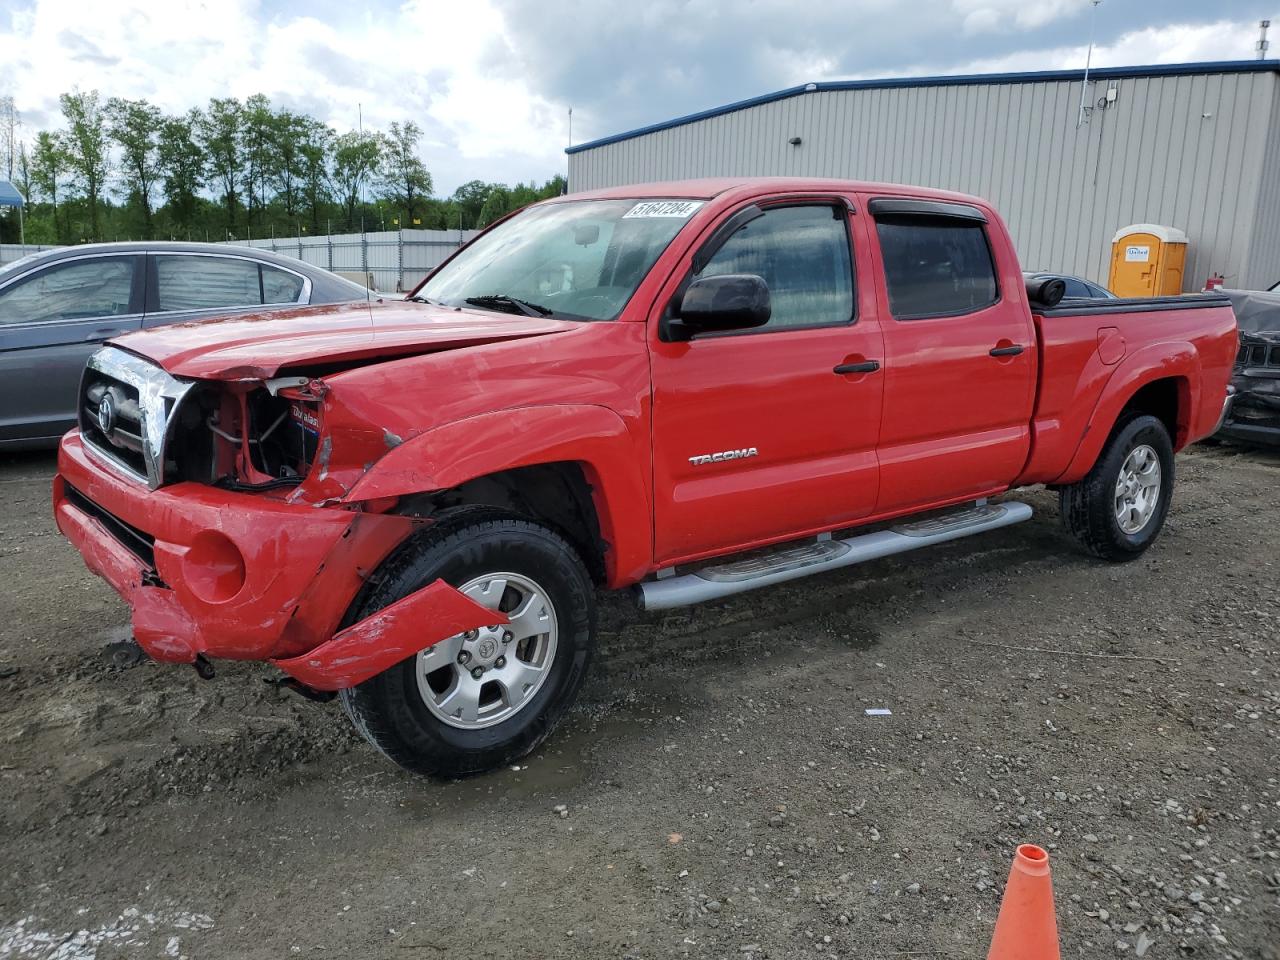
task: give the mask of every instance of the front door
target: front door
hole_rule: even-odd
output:
[[[766,326],[750,330],[700,335],[688,342],[665,342],[655,321],[651,328],[656,560],[668,564],[756,543],[832,528],[870,514],[877,499],[876,441],[881,415],[881,337],[864,240],[852,243],[861,225],[842,198],[799,200],[729,213],[703,249],[687,257],[676,281],[729,273],[763,276],[771,293],[772,315]]]
[[[1004,489],[1020,474],[1028,458],[1036,376],[1036,337],[1023,291],[1024,284],[1005,231],[984,210],[967,204],[882,198],[869,201],[885,284],[882,296],[885,407],[879,445],[880,495],[876,513],[900,512],[983,495]]]
[[[0,286],[0,443],[53,440],[75,425],[80,381],[87,359],[105,339],[140,329],[144,283],[140,255],[89,255],[53,262]]]

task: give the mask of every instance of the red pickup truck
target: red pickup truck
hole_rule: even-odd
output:
[[[646,185],[557,198],[508,216],[461,249],[404,301],[348,304],[166,327],[118,339],[91,358],[81,388],[80,427],[63,438],[53,496],[58,527],[131,606],[135,638],[155,660],[193,663],[207,677],[214,657],[271,661],[285,684],[316,699],[338,695],[361,733],[393,760],[414,771],[454,777],[511,762],[542,741],[572,702],[593,653],[596,587],[632,588],[645,610],[691,604],[1013,524],[1031,515],[1027,504],[987,499],[1033,483],[1058,489],[1065,527],[1088,551],[1112,561],[1137,557],[1155,540],[1171,502],[1175,451],[1215,430],[1224,406],[1237,340],[1230,303],[1215,296],[1061,302],[1061,281],[1024,280],[1004,223],[977,197],[901,186],[824,180],[730,179]]]

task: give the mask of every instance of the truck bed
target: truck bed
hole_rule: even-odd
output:
[[[1234,317],[1229,299],[1216,293],[1154,298],[1070,300],[1050,309],[1033,310],[1039,356],[1040,375],[1032,424],[1032,452],[1019,483],[1071,483],[1083,476],[1107,436],[1097,436],[1095,424],[1111,424],[1120,407],[1147,382],[1167,376],[1175,358],[1184,359],[1184,373],[1177,378],[1180,414],[1171,431],[1176,450],[1213,432],[1221,413],[1237,343]]]

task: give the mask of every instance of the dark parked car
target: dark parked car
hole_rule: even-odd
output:
[[[1117,299],[1113,293],[1100,285],[1079,277],[1054,272],[1028,271],[1023,273],[1026,280],[1042,281],[1055,278],[1062,279],[1066,286],[1066,292],[1063,299]]]
[[[127,242],[66,247],[26,257],[0,270],[0,450],[54,445],[61,434],[75,425],[78,387],[87,357],[107,338],[168,323],[267,308],[364,300],[365,289],[320,268],[261,249],[194,243]]]
[[[1280,292],[1264,292],[1226,289],[1220,291],[1231,299],[1238,323],[1239,347],[1231,383],[1234,392],[1218,436],[1262,444],[1280,446]]]

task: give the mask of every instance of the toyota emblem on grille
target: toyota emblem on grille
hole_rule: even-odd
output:
[[[109,436],[116,425],[116,415],[115,402],[110,392],[104,392],[97,411],[97,422],[102,433]]]

